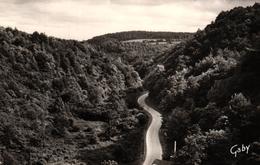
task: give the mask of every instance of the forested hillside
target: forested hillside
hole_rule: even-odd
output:
[[[128,32],[123,32],[113,33],[95,37],[87,41],[83,41],[83,43],[91,44],[98,50],[105,52],[114,58],[118,59],[125,64],[133,66],[135,70],[139,73],[140,77],[143,78],[150,72],[156,63],[154,60],[162,55],[166,51],[167,51],[177,44],[171,40],[178,40],[178,42],[184,41],[192,37],[193,37],[193,33],[189,33],[163,32],[157,32],[135,31],[130,31]],[[132,40],[135,39],[163,39],[167,41],[160,45],[158,42],[150,43],[152,42],[124,42],[122,41]]]
[[[238,7],[226,12],[222,12],[217,16],[216,20],[209,25],[202,31],[198,31],[193,38],[179,45],[163,56],[159,58],[157,62],[161,63],[165,66],[165,71],[154,70],[144,81],[146,88],[150,90],[150,99],[157,104],[158,108],[164,115],[164,121],[163,125],[165,149],[164,158],[170,160],[176,164],[193,164],[216,165],[245,164],[256,165],[260,163],[260,89],[260,58],[259,54],[260,48],[260,4],[255,4],[254,6],[244,8]],[[240,145],[250,145],[250,150],[248,154],[244,153],[239,153],[236,158],[230,152],[230,148],[235,144]],[[173,157],[173,142],[177,140],[177,152]]]
[[[119,41],[115,39],[113,39],[107,38],[98,43],[91,43],[97,50],[101,50],[110,56],[120,61],[125,64],[131,65],[139,74],[141,78],[144,78],[152,68],[152,67],[154,63],[153,59],[161,55],[164,51],[168,50],[168,49],[172,46],[168,44],[158,45],[152,45],[148,43],[137,42],[125,43]]]
[[[143,149],[142,145],[143,141],[133,141],[132,139],[138,137],[142,139],[144,126],[146,119],[143,114],[127,101],[128,89],[138,89],[141,85],[140,79],[138,75],[131,66],[126,65],[101,51],[96,50],[92,45],[71,40],[63,40],[51,37],[35,32],[31,35],[11,28],[1,28],[0,33],[0,121],[0,150],[1,152],[0,161],[7,165],[39,164],[54,163],[59,162],[64,165],[65,162],[93,164],[105,164],[111,160],[116,164],[115,160],[121,164],[132,162],[139,158]]]
[[[46,165],[68,164],[107,165],[138,165],[143,158],[144,144],[144,131],[147,124],[147,116],[140,111],[136,101],[144,83],[145,88],[150,91],[149,99],[163,115],[163,125],[160,131],[164,148],[164,159],[171,161],[175,165],[231,165],[258,165],[260,161],[260,67],[260,5],[245,8],[239,7],[219,14],[216,19],[203,30],[196,33],[152,32],[136,31],[113,33],[95,37],[87,41],[64,40],[37,33],[28,34],[15,29],[0,27],[0,150],[0,164],[9,165]],[[230,153],[230,148],[235,145],[250,145],[250,153],[240,153],[235,156]],[[136,39],[166,39],[166,44],[143,42],[123,42]],[[173,153],[173,142],[177,140],[177,153]],[[176,46],[171,44],[172,40],[184,41]]]

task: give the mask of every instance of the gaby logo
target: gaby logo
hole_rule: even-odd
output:
[[[243,152],[247,152],[245,153],[248,154],[250,146],[251,145],[245,145],[243,144],[240,146],[236,144],[237,145],[232,146],[230,149],[230,153],[236,157],[237,157],[238,154]]]

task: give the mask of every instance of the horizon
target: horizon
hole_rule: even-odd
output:
[[[157,1],[141,0],[127,0],[123,1],[115,0],[98,0],[94,2],[90,0],[62,0],[58,1],[54,0],[40,0],[36,1],[30,0],[2,0],[0,3],[0,8],[2,12],[0,16],[1,26],[6,27],[16,28],[21,31],[29,33],[33,33],[34,31],[58,38],[78,40],[87,40],[94,37],[110,33],[133,31],[169,32],[189,32],[193,33],[200,29],[204,29],[210,22],[214,21],[217,15],[222,11],[226,11],[239,6],[250,6],[259,1],[260,0],[254,1],[248,0],[244,1],[240,0],[214,0],[210,1],[196,0],[161,0]]]
[[[95,37],[101,36],[109,34],[121,33],[128,32],[150,32],[155,33],[159,32],[158,33],[162,32],[169,33],[197,33],[195,32],[187,32],[183,31],[185,32],[179,31],[176,32],[172,31],[155,31],[139,30],[135,30],[123,31],[119,31],[108,33],[101,34],[96,36],[94,36],[90,38],[81,40],[70,38],[66,38],[58,37],[53,35],[49,35],[49,34],[44,32],[38,31],[27,32],[16,27],[5,26],[1,26],[0,24],[0,29],[1,27],[4,28],[10,28],[14,30],[14,29],[18,29],[16,30],[30,34],[33,34],[35,32],[42,33],[47,36],[50,37],[59,38],[57,39],[73,40],[80,41],[78,42],[89,40],[94,38]]]

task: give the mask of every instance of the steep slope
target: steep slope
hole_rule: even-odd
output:
[[[260,45],[260,4],[255,4],[254,6],[245,8],[239,7],[235,8],[230,11],[220,13],[214,22],[207,26],[203,31],[199,31],[195,34],[194,38],[173,48],[170,52],[159,58],[157,62],[164,64],[165,71],[161,71],[157,68],[147,76],[145,80],[145,87],[150,90],[150,99],[158,105],[158,109],[161,110],[164,115],[163,131],[166,145],[164,159],[170,159],[176,164],[208,164],[212,165],[217,164],[251,164],[259,164],[260,156],[260,122],[260,90],[259,86],[260,82],[260,59],[259,55]],[[241,145],[251,145],[249,154],[241,153],[235,157],[230,152],[230,147],[236,144]],[[173,153],[173,142],[177,139],[178,151],[171,159],[170,157]]]
[[[113,159],[119,162],[130,162],[136,160],[142,150],[141,141],[132,142],[132,138],[137,136],[141,138],[145,119],[144,115],[134,108],[129,110],[126,100],[128,88],[135,89],[141,86],[138,76],[132,67],[128,66],[87,44],[83,44],[72,40],[63,40],[46,36],[46,35],[35,32],[32,35],[8,28],[1,28],[0,33],[0,121],[0,145],[1,153],[0,160],[8,165],[15,164],[43,164],[62,161],[63,163],[75,160],[84,162],[90,164],[100,164],[101,161],[106,160]]]

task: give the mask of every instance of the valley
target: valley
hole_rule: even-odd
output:
[[[138,165],[164,164],[185,165],[239,165],[243,164],[257,165],[260,161],[260,133],[260,103],[260,60],[259,56],[260,46],[260,6],[258,2],[252,6],[246,7],[236,7],[228,11],[223,11],[209,24],[205,28],[194,33],[175,32],[129,31],[106,34],[82,41],[61,39],[37,32],[27,33],[14,28],[6,27],[0,27],[0,161],[5,165]],[[248,151],[236,154],[235,158],[230,152],[230,147],[235,146],[248,146]],[[177,152],[174,145],[177,140]]]

